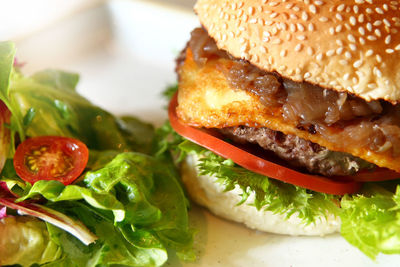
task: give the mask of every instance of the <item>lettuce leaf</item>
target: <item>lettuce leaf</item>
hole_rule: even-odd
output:
[[[42,264],[54,261],[61,257],[62,253],[61,247],[50,238],[45,223],[35,218],[26,216],[19,216],[15,217],[12,216],[4,218],[0,224],[0,233],[1,237],[0,242],[0,266],[18,263],[23,266],[31,266],[32,263]],[[9,242],[10,239],[15,242]]]
[[[376,184],[368,184],[365,189],[366,193],[362,195],[346,196],[341,200],[342,213],[340,217],[342,222],[341,231],[342,236],[350,243],[357,247],[368,256],[374,259],[379,253],[392,254],[400,254],[400,186],[397,186],[394,194],[390,191]]]
[[[84,174],[83,185],[70,185],[66,186],[56,181],[39,181],[31,187],[26,187],[19,201],[30,199],[40,196],[50,201],[47,206],[78,219],[88,227],[99,237],[99,241],[102,245],[88,259],[92,256],[106,264],[126,264],[130,266],[158,266],[167,260],[167,249],[175,251],[184,260],[194,260],[194,254],[192,250],[193,234],[189,227],[187,211],[188,204],[177,178],[177,173],[174,165],[144,154],[133,152],[126,152],[119,154],[113,159],[102,167]],[[117,247],[115,243],[124,248],[125,254],[109,254],[110,246]],[[104,158],[100,156],[101,152],[97,152],[96,159],[104,163]],[[117,256],[121,256],[120,260],[126,259],[122,262],[112,263]],[[105,151],[105,158],[108,158],[110,151]],[[92,166],[100,166],[94,160]],[[109,237],[109,233],[113,233],[114,237]],[[123,263],[129,259],[130,263]]]

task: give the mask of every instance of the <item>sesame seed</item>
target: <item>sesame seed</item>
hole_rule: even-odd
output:
[[[307,54],[311,56],[314,54],[312,53],[314,53],[312,48],[310,47],[308,47],[307,50]]]
[[[272,7],[276,7],[275,6],[279,5],[279,2],[271,2],[268,4]]]
[[[376,26],[380,26],[382,23],[382,21],[380,20],[378,20],[374,22],[373,25]]]
[[[337,55],[341,55],[344,49],[342,48],[344,47],[339,47],[341,48],[336,49],[336,53]]]
[[[362,65],[363,61],[361,60],[356,60],[358,61],[354,62],[353,67],[358,68]]]
[[[338,62],[342,65],[347,65],[348,63],[348,61],[343,59]]]
[[[386,19],[383,19],[384,24],[388,27],[391,27],[391,25],[389,21],[385,18]]]
[[[315,28],[313,23],[310,23],[308,26],[308,30],[312,32],[312,30],[313,32]]]
[[[382,57],[380,55],[376,55],[376,59],[380,64],[382,61]]]
[[[297,29],[300,31],[304,32],[305,31],[305,27],[300,23],[297,23]]]
[[[276,18],[278,15],[278,13],[274,12],[270,15],[270,18]]]
[[[349,59],[353,58],[352,57],[351,53],[347,51],[345,53],[345,57]]]
[[[381,31],[379,29],[375,29],[375,31],[374,31],[376,36],[381,37]]]
[[[396,50],[393,49],[386,49],[385,52],[389,54],[395,53],[393,52]]]
[[[388,35],[385,39],[385,44],[389,45],[391,41],[391,35]]]
[[[380,79],[382,76],[382,72],[376,67],[374,67],[374,72]]]
[[[350,25],[351,23],[354,27],[356,25],[357,21],[355,17],[353,16],[351,16],[349,20],[350,21]]]
[[[341,14],[337,13],[336,16],[337,19],[341,21],[343,21],[343,18]]]
[[[349,44],[349,46],[352,51],[356,51],[357,49],[356,45],[352,44]]]
[[[334,50],[330,50],[326,52],[326,54],[328,57],[332,57],[330,56],[334,55],[335,51]]]
[[[272,21],[268,21],[268,20],[263,23],[267,26],[270,26],[275,23]]]
[[[365,39],[362,37],[360,37],[359,40],[360,44],[365,45],[366,43]]]
[[[305,80],[306,79],[311,77],[311,73],[310,72],[306,72],[304,75]]]
[[[376,89],[377,87],[375,83],[370,83],[366,86],[371,89]]]
[[[354,13],[358,14],[359,10],[359,7],[356,5],[354,5],[353,8]]]
[[[301,9],[297,6],[294,6],[293,9],[295,12],[299,12],[300,10]]]
[[[248,14],[250,15],[254,15],[255,11],[255,8],[251,6],[248,8]]]
[[[316,57],[317,60],[320,61],[321,61],[323,57],[322,53],[319,53]]]
[[[257,22],[257,19],[255,18],[253,18],[249,20],[249,23],[254,24],[258,23]]]
[[[374,36],[372,35],[368,35],[370,36],[367,36],[367,39],[371,41],[375,41],[378,39]]]
[[[335,33],[335,29],[332,27],[329,28],[329,33],[332,35],[336,34]]]
[[[319,21],[323,22],[327,22],[328,20],[328,18],[324,16],[322,17],[321,18],[320,16]]]
[[[298,38],[297,39],[302,41],[306,40],[306,36],[304,35],[300,35],[296,37]]]
[[[400,49],[400,44],[396,46],[395,49],[397,51],[399,51]]]
[[[373,12],[371,8],[366,8],[366,12],[369,14],[372,14]]]
[[[356,42],[355,38],[352,34],[348,34],[347,39],[351,42],[355,43]]]
[[[384,4],[383,7],[384,10],[387,11],[389,10],[389,8],[387,4]]]
[[[299,19],[298,18],[298,16],[292,13],[290,14],[290,18],[291,18],[295,20]]]
[[[372,30],[372,24],[368,22],[366,25],[367,29],[367,30],[371,32]]]
[[[287,7],[285,8],[290,9],[295,5],[293,3],[290,3],[285,6]]]
[[[287,51],[286,50],[282,50],[280,54],[281,57],[285,57],[287,55]]]
[[[379,14],[384,14],[384,12],[381,8],[377,7],[376,9],[375,7],[375,11]]]
[[[276,44],[277,45],[282,43],[282,40],[278,38],[274,39],[272,42],[272,44]]]
[[[324,2],[322,1],[314,1],[314,4],[318,6],[320,6],[324,4]]]
[[[366,52],[366,56],[370,56],[374,54],[374,51],[370,49]]]
[[[309,17],[308,16],[307,12],[303,11],[302,14],[302,19],[305,21],[307,21]]]
[[[365,35],[365,29],[363,27],[359,27],[358,30],[361,35]]]
[[[267,53],[267,49],[263,46],[260,46],[260,51],[263,53]]]
[[[297,44],[294,50],[297,52],[299,52],[302,48],[302,44]]]
[[[338,25],[335,30],[337,32],[341,32],[342,28],[343,28],[342,25]]]
[[[359,23],[363,23],[364,21],[364,14],[360,14],[358,18]]]
[[[314,5],[310,5],[309,7],[309,11],[313,13],[314,14],[318,13],[317,12],[317,10],[315,6]]]
[[[336,42],[338,46],[343,46],[343,41],[338,39],[337,38]]]
[[[294,32],[296,32],[296,26],[294,24],[290,24],[290,26],[289,26],[291,31]]]
[[[344,80],[348,80],[350,76],[350,75],[351,74],[348,73],[344,74],[343,78]]]
[[[345,5],[344,4],[340,4],[337,8],[337,11],[341,12],[342,11],[345,9]]]

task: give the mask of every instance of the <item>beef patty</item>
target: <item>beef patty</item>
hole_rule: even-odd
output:
[[[362,169],[373,168],[374,165],[350,154],[341,152],[332,151],[315,143],[303,139],[294,135],[286,135],[281,132],[272,130],[265,127],[258,128],[250,127],[240,126],[238,127],[231,127],[220,129],[220,132],[234,141],[243,144],[249,143],[256,144],[267,150],[274,152],[279,157],[285,160],[290,164],[294,166],[306,168],[310,173],[317,173],[326,176],[341,176],[352,175]]]

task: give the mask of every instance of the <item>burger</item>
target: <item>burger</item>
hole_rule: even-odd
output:
[[[369,1],[365,0],[345,1],[301,1],[235,0],[229,1],[199,0],[194,7],[202,26],[192,31],[191,38],[177,60],[178,90],[169,105],[169,118],[173,129],[186,139],[178,147],[185,157],[182,166],[183,181],[192,199],[222,217],[245,224],[249,227],[269,232],[296,235],[323,235],[338,231],[351,243],[373,258],[378,253],[400,253],[399,205],[397,188],[400,169],[400,1]]]

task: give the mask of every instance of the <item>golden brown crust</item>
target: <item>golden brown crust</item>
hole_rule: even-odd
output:
[[[281,1],[269,0],[199,0],[194,8],[201,22],[215,40],[220,48],[226,50],[235,57],[247,59],[253,64],[268,71],[276,71],[282,75],[296,81],[305,81],[339,91],[347,91],[367,100],[382,99],[392,102],[400,101],[400,18],[400,1],[342,0],[327,1],[323,0],[300,1],[294,0]]]
[[[253,127],[267,127],[273,130],[280,131],[286,134],[292,134],[311,141],[334,151],[346,152],[382,167],[386,167],[394,170],[400,173],[400,155],[394,158],[387,154],[374,152],[366,148],[361,147],[355,142],[349,141],[345,138],[341,138],[342,130],[331,126],[325,126],[329,134],[325,136],[318,133],[310,133],[305,130],[298,129],[294,123],[283,119],[280,110],[272,111],[265,107],[260,101],[258,97],[246,91],[233,89],[228,83],[219,65],[223,64],[228,61],[223,59],[211,61],[203,67],[199,67],[192,59],[190,50],[188,50],[185,62],[181,67],[179,71],[180,78],[179,85],[177,114],[183,123],[198,127],[219,128],[243,125]],[[344,140],[342,143],[336,143],[332,141],[337,139]],[[335,137],[329,140],[326,136]]]

